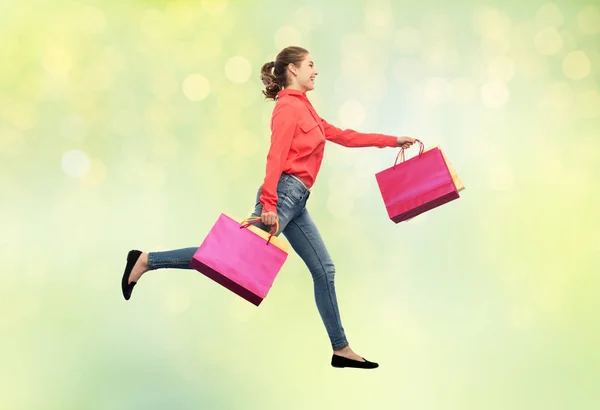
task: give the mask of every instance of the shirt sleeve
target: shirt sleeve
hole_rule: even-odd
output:
[[[276,208],[278,200],[277,190],[277,186],[290,150],[297,122],[296,113],[297,113],[292,104],[282,101],[278,101],[273,111],[271,122],[271,142],[267,158],[266,169],[266,173],[261,191],[260,202],[263,206],[263,212],[276,212]]]
[[[376,147],[380,148],[397,146],[397,137],[383,134],[371,133],[361,133],[354,130],[348,129],[343,130],[328,123],[325,120],[321,119],[325,130],[325,136],[327,140],[346,147]]]

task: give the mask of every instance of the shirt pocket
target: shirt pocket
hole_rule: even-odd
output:
[[[304,133],[308,133],[318,126],[317,122],[312,118],[308,118],[300,121],[299,120],[299,125],[302,130]]]

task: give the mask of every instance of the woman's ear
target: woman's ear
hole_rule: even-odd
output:
[[[288,70],[293,73],[296,77],[298,73],[297,71],[297,68],[293,63],[289,63],[291,64],[288,64]]]

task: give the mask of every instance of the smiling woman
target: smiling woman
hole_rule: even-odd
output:
[[[410,147],[414,142],[413,138],[370,133],[362,133],[349,129],[343,130],[330,124],[320,117],[305,94],[314,89],[314,79],[318,74],[312,57],[306,49],[295,46],[283,48],[274,61],[263,64],[260,77],[265,87],[264,98],[276,101],[271,120],[271,143],[267,156],[266,173],[263,183],[257,192],[253,217],[260,217],[259,229],[270,231],[272,225],[278,224],[279,230],[275,235],[283,233],[291,245],[308,267],[314,281],[314,295],[317,307],[328,334],[333,351],[331,366],[375,369],[379,364],[363,359],[350,348],[341,321],[334,284],[335,266],[317,228],[306,207],[307,202],[321,166],[326,142],[330,141],[346,147]],[[197,247],[169,251],[144,253],[133,249],[128,256],[128,261],[122,280],[122,288],[125,299],[129,299],[136,283],[146,271],[162,268],[175,268],[188,269]]]

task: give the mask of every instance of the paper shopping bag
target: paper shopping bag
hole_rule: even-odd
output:
[[[464,183],[462,181],[458,175],[455,169],[450,162],[444,152],[439,145],[438,145],[431,147],[424,150],[424,152],[426,152],[434,148],[439,148],[442,153],[442,154],[447,165],[454,182],[457,189],[457,192],[460,192],[465,189]]]
[[[402,162],[376,174],[378,184],[389,218],[396,223],[407,220],[458,198],[459,194],[441,150],[437,146],[425,152],[422,142],[417,140],[420,146],[419,155],[404,161],[404,148],[398,155],[402,155]]]
[[[194,255],[190,266],[221,285],[257,306],[264,300],[288,256],[288,246],[284,241],[273,235],[273,230],[270,234],[250,224],[256,222],[258,218],[240,221],[226,214],[222,213]]]

